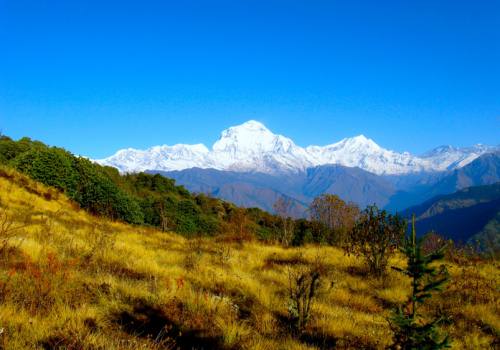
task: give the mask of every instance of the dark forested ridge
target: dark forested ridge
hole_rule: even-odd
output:
[[[444,236],[458,242],[475,244],[477,240],[480,245],[498,249],[500,245],[500,181],[492,185],[470,187],[451,194],[437,196],[419,205],[405,210],[401,215],[409,217],[415,213],[417,228],[420,232],[434,231]]]

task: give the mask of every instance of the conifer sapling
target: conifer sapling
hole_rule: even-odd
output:
[[[412,226],[412,233],[410,237],[406,237],[401,250],[407,259],[407,267],[404,269],[393,267],[393,269],[401,272],[411,278],[412,292],[405,309],[399,308],[390,319],[391,327],[394,333],[394,343],[393,348],[400,349],[441,349],[449,347],[450,340],[448,335],[440,335],[438,326],[447,320],[445,317],[439,317],[429,321],[424,319],[421,314],[419,308],[428,298],[432,297],[432,292],[440,291],[444,285],[449,279],[449,275],[445,266],[443,265],[438,269],[430,264],[443,258],[446,246],[427,254],[423,253],[422,247],[423,239],[417,240],[415,228],[415,217],[413,217]]]

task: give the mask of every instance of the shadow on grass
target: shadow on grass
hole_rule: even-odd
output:
[[[42,349],[47,350],[53,350],[57,349],[71,350],[83,349],[84,345],[80,341],[75,339],[70,336],[62,334],[55,334],[57,335],[52,335],[40,343]]]
[[[364,339],[351,335],[340,338],[332,335],[326,334],[319,329],[307,327],[304,331],[300,332],[294,327],[293,320],[288,315],[281,313],[275,313],[274,315],[278,322],[281,333],[281,335],[285,337],[290,336],[298,340],[308,346],[323,350],[330,349],[359,349],[374,350],[380,347],[369,343]]]
[[[276,254],[273,254],[265,259],[262,269],[267,270],[275,268],[277,266],[286,266],[309,265],[309,262],[300,255],[297,255],[289,257],[281,257]]]
[[[365,277],[371,276],[369,269],[365,266],[364,265],[362,266],[348,266],[345,270],[346,273],[354,277],[367,278]]]
[[[347,336],[344,338],[338,338],[330,335],[322,334],[321,331],[312,329],[314,330],[307,330],[302,334],[298,338],[302,343],[315,347],[322,350],[333,349],[354,349],[375,350],[380,348],[380,346],[368,343],[366,340],[355,336]]]
[[[304,332],[298,339],[309,346],[313,346],[319,349],[336,349],[338,340],[336,337],[318,333],[314,333]]]
[[[182,325],[178,324],[168,317],[164,310],[148,305],[143,302],[138,302],[134,307],[132,312],[122,312],[116,315],[114,321],[121,326],[123,330],[131,335],[151,339],[158,343],[171,342],[175,343],[175,349],[199,349],[207,350],[223,348],[221,338],[207,335],[205,330],[201,329],[182,329]]]

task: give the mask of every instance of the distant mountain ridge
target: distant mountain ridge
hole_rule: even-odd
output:
[[[358,168],[351,168],[338,165],[326,165],[306,169],[308,171],[282,176],[260,173],[242,173],[209,169],[195,168],[172,172],[152,171],[173,179],[191,191],[212,195],[245,207],[257,207],[272,212],[275,201],[281,196],[290,199],[293,204],[292,214],[296,217],[307,216],[307,209],[310,203],[315,197],[324,193],[334,193],[346,201],[351,201],[361,206],[376,203],[381,206],[386,205],[395,191],[394,186],[383,178]]]
[[[462,189],[469,187],[485,185],[490,185],[500,181],[500,152],[493,152],[484,154],[465,166],[460,168],[445,172],[398,176],[387,177],[398,188],[397,192],[391,199],[387,209],[399,209],[416,205],[436,196],[444,194],[450,194]]]
[[[361,169],[335,165],[325,165],[309,168],[302,172],[281,175],[252,172],[242,172],[195,168],[169,172],[157,171],[150,171],[171,178],[191,191],[209,194],[235,203],[247,207],[255,206],[269,211],[273,210],[272,206],[278,197],[287,197],[294,202],[294,216],[304,216],[309,204],[315,197],[324,193],[336,194],[345,201],[351,201],[363,207],[369,204],[376,204],[392,211],[400,211],[410,206],[415,205],[441,194],[449,194],[470,186],[488,185],[500,181],[500,153],[492,153],[483,155],[462,168],[447,172],[390,176],[380,176]]]
[[[437,196],[417,206],[410,207],[401,214],[409,219],[415,213],[417,231],[423,233],[434,231],[457,242],[470,243],[477,241],[484,247],[500,249],[500,182],[491,185],[468,187],[451,194]]]
[[[173,171],[194,168],[223,170],[241,172],[254,172],[270,174],[305,172],[309,168],[325,165],[339,165],[349,167],[356,167],[378,175],[396,175],[429,172],[447,171],[461,168],[484,154],[498,150],[498,147],[480,145],[464,148],[457,148],[450,146],[441,146],[421,156],[416,156],[406,152],[400,153],[382,148],[372,140],[362,135],[344,139],[331,145],[301,147],[285,136],[274,134],[260,122],[250,120],[240,125],[231,127],[223,131],[210,150],[204,144],[188,145],[184,144],[156,146],[146,150],[124,149],[107,158],[95,161],[101,164],[116,167],[122,172],[137,172],[149,170],[164,171]]]

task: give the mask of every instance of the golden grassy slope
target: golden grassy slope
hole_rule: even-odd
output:
[[[8,349],[56,348],[75,349],[245,348],[260,349],[300,349],[329,348],[335,344],[340,348],[382,348],[390,344],[391,334],[387,319],[392,308],[406,299],[409,285],[404,277],[392,270],[383,282],[366,276],[361,260],[347,257],[337,248],[312,246],[288,249],[251,242],[241,244],[205,239],[187,240],[175,234],[165,234],[152,229],[131,226],[95,218],[78,209],[65,197],[8,169],[0,169],[0,225],[3,229],[0,269],[0,347]],[[453,349],[493,348],[498,345],[499,319],[499,264],[479,262],[473,266],[459,266],[448,263],[453,280],[444,295],[431,302],[428,312],[442,311],[451,315],[455,323],[447,329],[453,338]],[[288,335],[287,328],[281,321],[287,312],[288,302],[287,296],[288,272],[304,268],[319,261],[327,268],[305,337],[299,340]],[[402,260],[395,259],[392,264],[401,265]],[[5,223],[13,223],[8,232]]]

